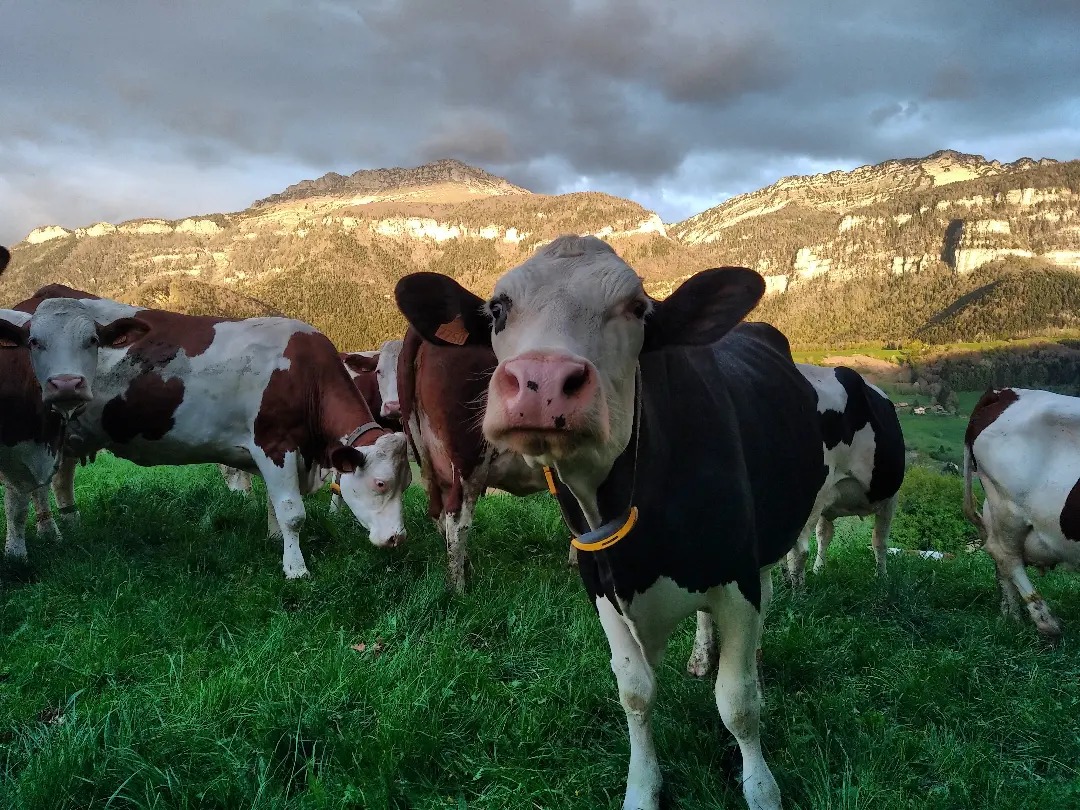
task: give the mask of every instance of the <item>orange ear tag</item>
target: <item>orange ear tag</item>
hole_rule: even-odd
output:
[[[468,332],[464,326],[461,316],[457,315],[451,322],[440,325],[435,332],[435,336],[448,343],[460,346],[466,343],[468,336]]]

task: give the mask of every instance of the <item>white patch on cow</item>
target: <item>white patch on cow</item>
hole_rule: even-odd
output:
[[[378,353],[379,358],[376,367],[376,374],[380,398],[383,404],[383,412],[381,416],[399,418],[400,414],[397,366],[399,357],[403,347],[403,340],[398,339],[384,342]]]
[[[986,550],[995,561],[1004,611],[1019,614],[1018,597],[1022,600],[1041,634],[1058,637],[1061,628],[1030,580],[1023,566],[1032,565],[1046,570],[1060,565],[1067,570],[1080,570],[1080,542],[1065,536],[1061,524],[1062,513],[1072,488],[1080,481],[1080,399],[1038,390],[1012,389],[1019,397],[978,434],[971,449],[978,466],[974,474],[981,482],[986,495],[981,514]],[[965,488],[969,499],[972,473],[970,456],[965,459]]]
[[[757,657],[764,614],[771,596],[771,572],[767,569],[761,572],[762,605],[760,611],[745,599],[736,584],[714,587],[704,594],[688,592],[664,576],[628,605],[620,604],[621,614],[606,596],[597,597],[596,605],[611,651],[611,666],[618,683],[620,697],[626,716],[631,748],[623,810],[656,810],[659,806],[661,775],[651,728],[651,712],[656,696],[656,671],[663,657],[669,637],[679,622],[695,611],[708,610],[713,615],[721,643],[715,688],[715,701],[724,724],[735,737],[742,753],[744,797],[751,808],[780,809],[780,792],[761,752],[759,721],[761,701],[757,671]]]

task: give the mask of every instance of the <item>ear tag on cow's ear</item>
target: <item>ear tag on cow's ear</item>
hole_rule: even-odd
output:
[[[460,346],[466,343],[468,336],[468,332],[464,326],[460,313],[451,322],[442,324],[438,328],[435,332],[435,336],[448,343]]]

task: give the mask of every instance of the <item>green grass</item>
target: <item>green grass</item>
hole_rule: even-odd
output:
[[[311,498],[303,545],[313,579],[289,584],[282,579],[279,550],[266,541],[263,499],[229,492],[212,467],[141,469],[105,456],[76,478],[84,526],[57,546],[31,540],[32,570],[26,580],[0,583],[0,808],[612,808],[620,804],[629,747],[603,634],[574,571],[566,568],[566,536],[549,496],[486,498],[479,505],[471,546],[474,579],[464,598],[445,592],[443,550],[415,486],[407,495],[409,542],[393,551],[373,548],[348,517],[328,514],[326,492]],[[941,562],[891,556],[888,582],[873,579],[868,522],[840,520],[828,567],[795,596],[779,581],[763,646],[766,697],[762,739],[788,808],[1059,808],[1080,806],[1080,656],[1080,584],[1055,573],[1038,582],[1066,627],[1063,647],[1044,650],[1030,625],[1017,626],[1000,618],[991,566],[982,553]],[[692,619],[674,637],[662,669],[654,723],[670,807],[740,807],[737,748],[717,717],[710,686],[682,674],[692,641]]]

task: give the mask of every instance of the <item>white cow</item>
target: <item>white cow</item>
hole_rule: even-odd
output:
[[[1003,388],[986,392],[972,411],[965,438],[964,512],[976,526],[995,565],[1003,612],[1019,618],[1021,599],[1040,634],[1054,641],[1061,637],[1061,626],[1029,579],[1024,566],[1032,565],[1044,572],[1059,565],[1070,571],[1080,569],[1080,399],[1039,390]],[[972,488],[973,476],[978,478],[987,496],[979,513]]]

